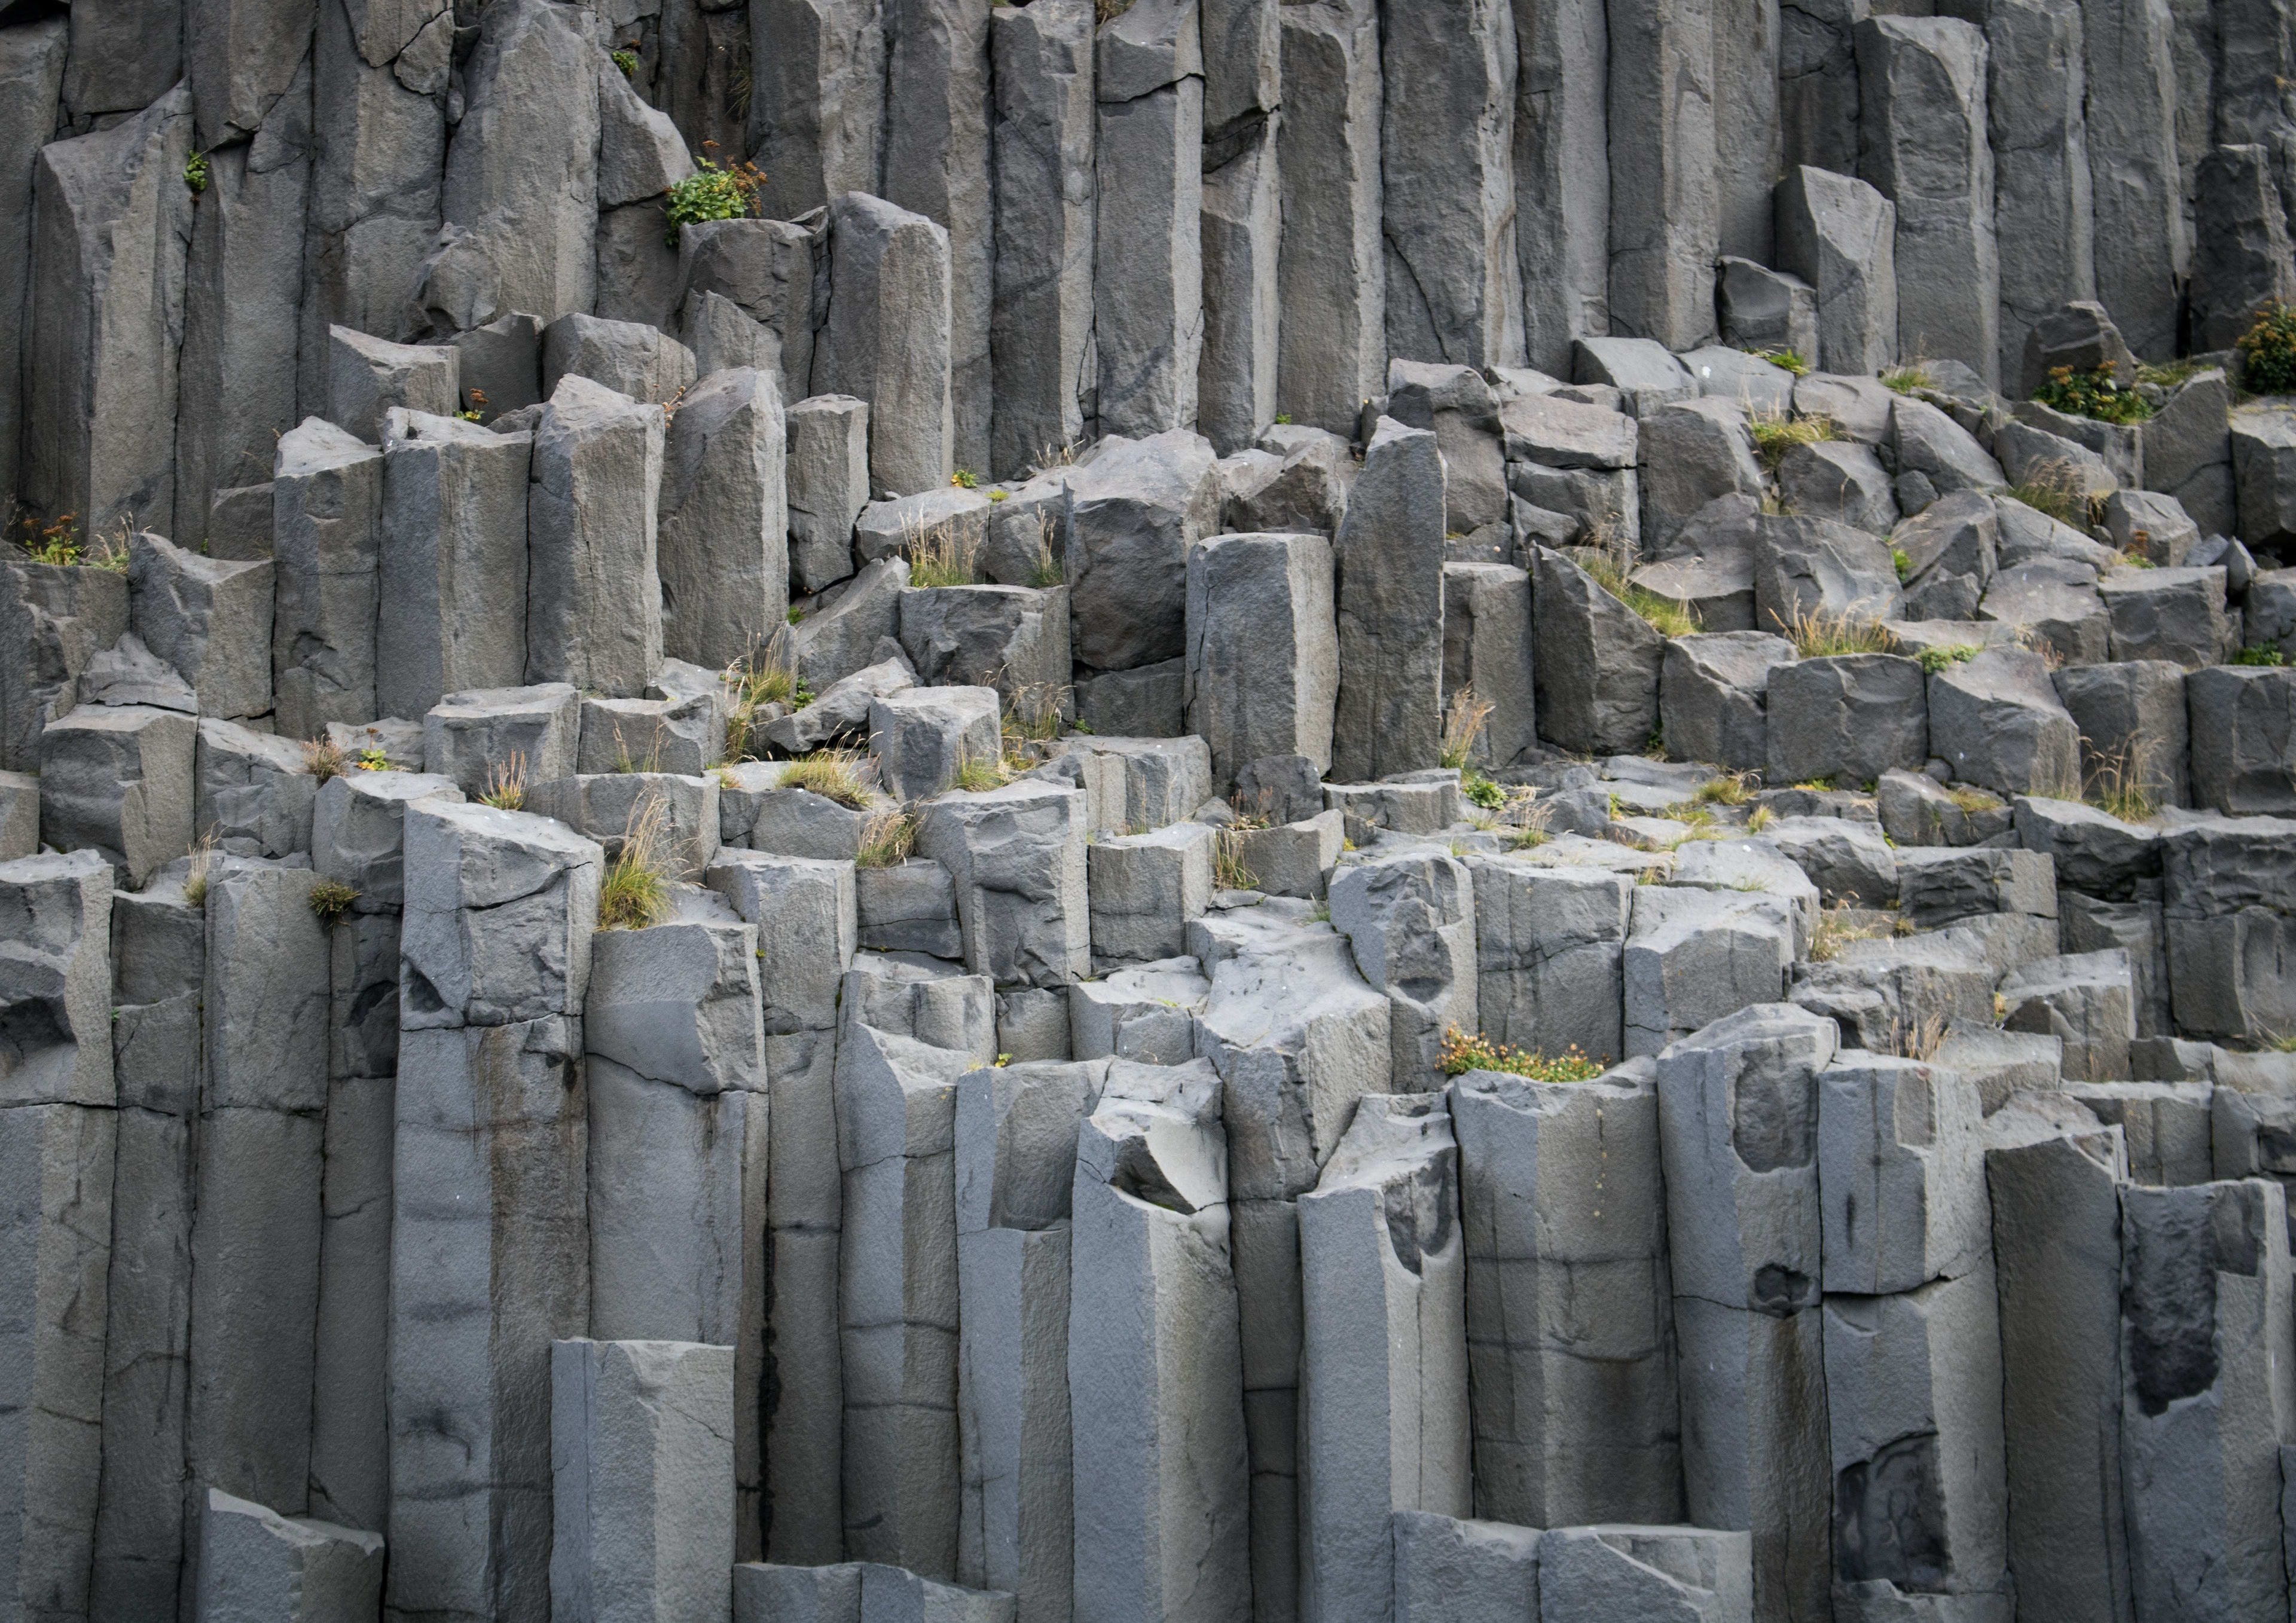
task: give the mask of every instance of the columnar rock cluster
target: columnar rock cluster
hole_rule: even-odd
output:
[[[832,0],[399,7],[83,0],[64,16],[0,9],[0,485],[19,522],[0,584],[0,1618],[852,1623],[1541,1623],[2287,1617],[2296,1521],[2296,409],[2237,340],[2296,291],[2285,208],[2296,31],[2281,0],[1848,5]]]

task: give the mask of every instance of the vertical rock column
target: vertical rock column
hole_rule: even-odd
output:
[[[1304,756],[1319,775],[1332,766],[1332,718],[1339,684],[1330,544],[1316,535],[1218,536],[1193,545],[1188,557],[1186,706],[1187,727],[1210,745],[1214,787],[1224,791],[1251,762],[1270,757]]]
[[[1096,47],[1097,137],[1094,296],[1100,430],[1138,437],[1192,426],[1197,418],[1199,361],[1204,335],[1200,221],[1203,200],[1204,70],[1196,0],[1136,0],[1136,4],[1101,29]]]
[[[217,557],[256,556],[253,536],[235,535],[228,512],[217,512],[228,495],[270,480],[277,439],[298,422],[297,372],[305,218],[311,172],[312,111],[307,32],[265,18],[261,40],[246,38],[252,17],[242,14],[238,30],[213,20],[191,30],[194,45],[234,38],[239,60],[226,79],[233,123],[252,132],[252,140],[221,145],[233,128],[209,129],[208,92],[200,88],[200,148],[209,152],[209,184],[198,198],[189,252],[177,421],[172,538],[190,548],[206,542]],[[275,61],[283,45],[290,49],[282,77]],[[215,53],[195,52],[195,65]]]
[[[304,242],[306,295],[302,303],[299,399],[308,410],[323,398],[328,328],[337,324],[395,342],[415,338],[424,324],[414,301],[424,258],[439,235],[455,20],[444,0],[419,0],[415,4],[388,8],[319,7],[314,53],[314,161]]]
[[[2079,0],[1993,0],[1983,24],[1988,51],[1988,118],[1996,168],[1995,217],[2001,266],[2000,379],[2013,389],[2021,376],[2026,337],[2036,324],[2065,303],[2095,297],[2091,178],[2087,143],[2082,16]]]
[[[1522,287],[1516,253],[1513,129],[1518,68],[1513,12],[1508,0],[1440,0],[1388,11],[1382,20],[1382,152],[1387,344],[1390,358],[1451,362],[1477,367],[1515,365],[1522,361]]]
[[[197,1120],[185,1454],[188,1480],[299,1515],[308,1504],[322,1247],[330,980],[325,931],[310,902],[316,873],[228,858],[217,864],[207,889],[202,997],[204,1062]]]
[[[2128,1545],[2123,1500],[2120,1187],[2128,1168],[2120,1133],[2093,1128],[2085,1133],[2011,1137],[1996,1129],[1985,1157],[1998,1283],[2010,1564],[2021,1588],[2061,1598],[2065,1616],[2126,1617],[2128,1606]]]
[[[753,88],[749,109],[750,156],[767,175],[761,211],[771,218],[792,219],[849,192],[873,190],[878,181],[885,96],[885,38],[882,0],[798,0],[750,7]]]
[[[1772,189],[1781,169],[1782,0],[1715,0],[1713,18],[1716,169],[1720,253],[1774,264]]]
[[[1466,1324],[1476,1430],[1475,1514],[1523,1527],[1680,1521],[1681,1464],[1656,1093],[1648,1062],[1639,1062],[1591,1082],[1558,1086],[1480,1072],[1462,1078],[1452,1091],[1466,1250]]]
[[[407,808],[391,1269],[390,1544],[393,1554],[385,1603],[394,1610],[528,1619],[546,1616],[551,1512],[550,1343],[586,1331],[590,1307],[581,1018],[603,859],[599,846],[538,816],[476,806],[425,804]]]
[[[1865,0],[1783,0],[1779,9],[1778,105],[1783,164],[1787,172],[1804,165],[1841,173],[1854,172],[1857,157],[1859,97],[1858,67],[1854,46],[1854,27],[1871,9]]]
[[[0,490],[17,491],[24,405],[22,365],[30,330],[27,320],[33,279],[33,208],[38,150],[53,136],[69,37],[69,19],[58,16],[0,31]]]
[[[1096,109],[1094,93],[1095,24],[1092,0],[1042,0],[1027,7],[993,7],[988,19],[995,102],[992,138],[996,176],[991,357],[994,402],[988,469],[999,477],[1018,473],[1057,448],[1083,439],[1098,376],[1089,367],[1092,353]]]
[[[1301,1465],[1304,1617],[1318,1619],[1381,1617],[1394,1582],[1389,1523],[1396,1511],[1465,1516],[1471,1501],[1464,1249],[1458,1223],[1458,1153],[1443,1094],[1400,1094],[1366,1098],[1315,1189],[1299,1201],[1304,1306]]]
[[[375,649],[384,460],[381,451],[321,418],[311,417],[279,439],[273,474],[272,526],[275,586],[272,660],[276,725],[284,737],[318,739],[330,723],[362,724],[377,717]]]
[[[839,196],[830,208],[829,317],[816,337],[811,385],[814,394],[845,393],[867,401],[871,480],[880,494],[908,495],[944,486],[952,469],[950,240],[947,232],[929,219],[856,192]]]
[[[1339,782],[1357,783],[1437,766],[1439,755],[1443,611],[1443,468],[1434,433],[1381,419],[1335,540],[1339,679],[1330,775]]]
[[[2245,1179],[2168,1189],[2126,1186],[2121,1191],[2123,1394],[2121,1431],[2132,1600],[2139,1618],[2196,1604],[2226,1616],[2267,1615],[2284,1603],[2276,1463],[2296,1402],[2284,1195],[2270,1179]]]
[[[310,1474],[312,1512],[331,1521],[380,1531],[389,1518],[390,1430],[387,1414],[396,1078],[399,1043],[401,923],[405,898],[404,820],[407,807],[417,802],[453,803],[463,797],[450,778],[405,772],[351,772],[323,784],[314,807],[312,853],[315,873],[357,893],[328,926],[332,1007]]]
[[[130,119],[100,132],[50,143],[39,152],[35,183],[37,218],[25,372],[21,496],[37,512],[53,517],[73,514],[82,535],[93,537],[127,521],[168,535],[174,524],[175,439],[185,278],[194,200],[182,179],[193,137],[189,90],[179,86]]]
[[[641,403],[570,373],[561,381],[535,426],[527,511],[526,682],[564,682],[608,697],[642,697],[662,660],[661,594],[658,572],[658,509],[666,422],[661,406]]]
[[[502,434],[458,420],[393,408],[386,416],[376,627],[374,635],[375,708],[382,716],[422,717],[448,693],[518,686],[524,681],[527,659],[529,472],[534,437],[527,431]]]
[[[1387,365],[1382,161],[1382,85],[1379,11],[1373,0],[1308,0],[1281,8],[1281,74],[1289,108],[1279,138],[1283,228],[1279,257],[1278,406],[1298,423],[1354,437],[1363,402],[1382,392]]]
[[[956,1241],[960,1297],[959,1425],[962,1442],[962,1492],[956,1577],[970,1587],[1013,1593],[1023,1623],[1061,1623],[1071,1614],[1073,1574],[1072,1462],[1067,1353],[1070,1293],[1070,1209],[1078,1128],[1100,1097],[1107,1061],[1013,1064],[973,1070],[959,1079],[955,1115]]]
[[[98,1509],[101,1421],[105,1396],[106,1277],[111,1251],[115,1111],[114,1058],[109,1032],[111,873],[99,855],[83,852],[25,857],[0,865],[0,935],[11,947],[0,967],[0,988],[19,1037],[0,1094],[0,1366],[8,1372],[8,1408],[0,1421],[0,1607],[18,1617],[87,1615],[92,1531]]]
[[[1800,1623],[1830,1616],[1831,1455],[1821,1320],[1817,1076],[1835,1053],[1839,1029],[1833,1021],[1789,1004],[1755,1004],[1668,1047],[1658,1058],[1660,1143],[1667,1195],[1669,1256],[1682,1383],[1683,1459],[1689,1520],[1696,1526],[1752,1532],[1756,1614]]]
[[[1252,1615],[1253,1594],[1247,1555],[1246,1470],[1235,1281],[1231,1263],[1226,1143],[1220,1127],[1219,1080],[1201,1062],[1165,1069],[1116,1062],[1100,1103],[1080,1132],[1075,1172],[1068,1378],[1072,1408],[1076,1548],[1092,1554],[1076,1571],[1075,1612],[1097,1623],[1238,1623]]]
[[[179,884],[154,883],[141,894],[114,895],[111,904],[114,944],[112,1049],[119,1098],[103,1402],[114,1444],[104,1451],[91,1596],[92,1616],[174,1616],[186,1540],[184,1452],[193,1208],[193,1128],[203,1060],[201,1012],[206,942],[205,914],[185,899]]]
[[[2179,280],[2187,267],[2182,176],[2176,130],[2178,94],[2171,43],[2174,21],[2164,0],[2081,0],[2087,95],[2087,143],[2094,182],[2096,298],[2104,304],[2132,350],[2142,358],[2165,362],[2176,354]],[[2261,64],[2272,53],[2244,51],[2229,40],[2222,42],[2222,61],[2236,74],[2241,63]]]
[[[1563,0],[1560,4],[1515,0],[1514,29],[1518,58],[1513,140],[1517,249],[1523,296],[1526,354],[1529,365],[1559,377],[1570,375],[1572,340],[1609,332],[1610,172],[1607,148],[1609,47],[1603,0]]]
[[[770,1255],[763,1392],[762,1535],[767,1559],[791,1565],[817,1565],[843,1560],[841,1439],[844,1412],[840,1347],[840,1258],[842,1202],[833,1076],[839,1045],[840,985],[854,950],[857,927],[853,865],[723,849],[705,879],[758,933],[758,979],[762,1001],[770,1120],[766,1244]]]
[[[1901,357],[1959,359],[1991,383],[1998,378],[2000,268],[1995,216],[1994,157],[1988,141],[1986,85],[1988,54],[1984,36],[1972,25],[1948,18],[1880,17],[1859,24],[1857,34],[1862,99],[1859,174],[1896,205],[1894,256],[1898,297],[1898,348]]]
[[[1195,1045],[1221,1077],[1242,1356],[1243,1406],[1250,1477],[1250,1570],[1255,1615],[1287,1620],[1296,1615],[1299,1573],[1298,1416],[1302,1310],[1297,1199],[1315,1186],[1365,1095],[1388,1092],[1391,1080],[1390,1002],[1357,974],[1347,940],[1328,928],[1230,923],[1230,916],[1192,925],[1189,944],[1212,976],[1211,996],[1196,1024]]]
[[[767,1103],[757,928],[741,922],[714,894],[704,892],[666,922],[642,930],[603,931],[595,939],[583,1024],[588,1107],[591,1331],[603,1340],[699,1342],[729,1352],[733,1379],[730,1456],[735,1496],[725,1508],[735,1558],[757,1560],[762,1550],[762,1422],[758,1404],[765,1381],[767,1217]]]
[[[1713,269],[1721,244],[1715,120],[1715,0],[1660,5],[1614,0],[1609,8],[1610,316],[1614,334],[1654,340],[1678,352],[1696,348],[1714,332]]]
[[[949,242],[950,381],[954,458],[956,465],[985,472],[990,468],[991,382],[990,338],[995,225],[990,162],[990,8],[977,0],[886,0],[887,94],[882,168],[883,197],[897,206],[923,215],[946,229]]]
[[[1198,380],[1198,425],[1224,455],[1246,447],[1276,414],[1279,350],[1279,252],[1283,234],[1279,156],[1281,121],[1279,4],[1274,0],[1205,0],[1201,18],[1204,65],[1201,244],[1204,336]]]

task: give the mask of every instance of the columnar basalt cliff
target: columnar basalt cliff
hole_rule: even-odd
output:
[[[2296,0],[0,0],[0,1623],[2262,1623],[2296,1602]]]

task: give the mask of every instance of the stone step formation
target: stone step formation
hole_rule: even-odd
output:
[[[634,4],[0,5],[0,487],[16,525],[0,584],[0,1619],[650,1623],[2022,1623],[2287,1619],[2296,1562],[2296,278],[2289,232],[2292,0],[1992,0],[1938,6],[1225,0],[660,0]]]

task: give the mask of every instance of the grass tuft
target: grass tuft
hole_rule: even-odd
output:
[[[1794,447],[1841,439],[1839,428],[1829,417],[1816,415],[1796,418],[1775,411],[1750,413],[1749,424],[1755,450],[1766,469],[1774,473]]]
[[[1682,604],[1634,584],[1619,561],[1606,554],[1587,559],[1582,565],[1597,584],[1663,635],[1671,638],[1694,635],[1702,629],[1702,622],[1696,613]]]
[[[790,763],[783,771],[777,787],[806,790],[852,810],[868,810],[873,800],[862,771],[859,753],[848,750],[818,750]]]
[[[1848,903],[1842,903],[1831,909],[1821,910],[1807,955],[1809,962],[1817,963],[1833,961],[1849,943],[1873,938],[1875,933],[1871,928],[1851,922],[1847,914]]]
[[[309,894],[309,905],[314,914],[323,924],[331,925],[339,920],[358,898],[360,893],[342,881],[329,879],[316,884]]]
[[[1969,644],[1949,644],[1926,648],[1915,656],[1924,672],[1931,675],[1935,675],[1956,664],[1966,662],[1977,657],[1982,651],[1979,646]]]
[[[935,534],[928,534],[922,520],[914,518],[904,521],[903,552],[910,564],[910,586],[920,588],[979,585],[979,556],[981,543],[978,535],[960,534],[957,525],[945,525]]]
[[[1471,685],[1463,685],[1454,694],[1442,728],[1439,758],[1443,767],[1457,770],[1464,769],[1496,705],[1477,699]]]
[[[668,812],[665,803],[657,796],[649,796],[631,813],[619,848],[609,863],[600,888],[597,927],[602,930],[643,929],[661,922],[670,912],[670,884],[666,860]]]
[[[1574,1044],[1554,1057],[1493,1042],[1480,1034],[1470,1036],[1453,1026],[1443,1039],[1438,1056],[1445,1075],[1455,1077],[1474,1070],[1497,1071],[1552,1084],[1587,1081],[1604,1074],[1603,1062],[1587,1056]]]
[[[1896,652],[1897,640],[1875,620],[1859,619],[1847,612],[1830,616],[1819,608],[1799,610],[1792,617],[1779,621],[1783,634],[1793,643],[1800,657],[1806,659],[1866,653]]]
[[[203,908],[209,890],[211,870],[216,852],[215,838],[211,832],[201,836],[189,850],[190,863],[184,886],[186,903],[191,906]]]
[[[2161,807],[2146,757],[2140,752],[2138,741],[2132,739],[2114,750],[2100,754],[2090,772],[2088,803],[2125,823],[2148,823],[2159,816]]]
[[[857,867],[876,868],[896,866],[908,860],[914,849],[918,827],[916,816],[907,811],[888,810],[873,815],[864,824],[856,860]]]
[[[1934,379],[1923,361],[1912,361],[1880,373],[1880,381],[1885,388],[1902,395],[1911,395],[1920,390],[1934,388]]]
[[[2057,521],[2078,527],[2087,519],[2087,496],[2076,470],[2068,462],[2054,459],[2028,468],[2028,479],[2009,488],[2007,495]]]
[[[1722,774],[1699,785],[1692,798],[1694,804],[1702,806],[1741,806],[1751,800],[1756,791],[1752,775],[1744,771]]]
[[[522,811],[526,806],[528,763],[524,751],[513,751],[506,762],[489,763],[483,791],[480,797],[481,803],[504,811]]]
[[[1214,882],[1216,889],[1247,890],[1256,889],[1259,876],[1245,864],[1242,856],[1243,844],[1241,832],[1231,828],[1217,830],[1214,847]]]
[[[302,746],[304,771],[322,784],[347,771],[349,765],[348,755],[341,746],[330,740],[306,741]]]

